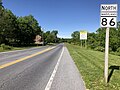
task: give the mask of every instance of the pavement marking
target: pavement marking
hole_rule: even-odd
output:
[[[55,67],[49,80],[45,88],[45,90],[50,90],[52,83],[56,73],[61,59],[64,51],[64,46],[61,53],[61,54],[59,58]]]
[[[56,47],[51,47],[53,48],[48,48],[44,50],[31,55],[25,57],[11,62],[1,65],[0,64],[0,69],[10,66],[17,63],[25,60],[33,57],[43,53],[51,50],[55,48]]]

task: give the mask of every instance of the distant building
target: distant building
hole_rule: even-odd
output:
[[[36,35],[34,42],[35,40],[35,44],[43,44],[42,39],[43,38],[39,35]]]

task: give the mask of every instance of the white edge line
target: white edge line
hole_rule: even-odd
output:
[[[55,67],[49,80],[45,88],[45,90],[50,90],[52,83],[56,73],[61,59],[64,51],[64,46],[61,53],[61,54],[59,58]]]

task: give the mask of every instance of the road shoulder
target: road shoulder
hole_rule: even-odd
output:
[[[64,47],[64,52],[62,57],[57,71],[54,79],[50,90],[85,90],[85,86],[84,82],[81,77],[81,76],[77,68],[74,63],[74,62],[71,57],[66,47]]]

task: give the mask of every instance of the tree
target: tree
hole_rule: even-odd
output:
[[[2,0],[0,0],[0,8],[4,8],[4,5],[3,7],[2,3],[3,5]]]
[[[54,43],[58,42],[59,39],[57,37],[58,31],[56,30],[52,30],[54,31],[49,32],[51,31],[46,31],[48,32],[44,33],[44,42],[49,43]]]
[[[80,32],[79,31],[75,31],[71,34],[72,38],[72,42],[74,43],[78,42],[76,43],[80,43]]]
[[[109,38],[110,38],[109,42],[109,46],[112,51],[116,51],[119,46],[119,36],[118,32],[115,28],[111,28],[110,30],[110,34]]]
[[[106,28],[98,28],[96,32],[97,33],[88,33],[88,40],[87,38],[88,48],[89,46],[92,50],[93,49],[101,51],[104,51],[105,47],[105,42],[106,32]],[[117,24],[117,29],[113,28],[110,28],[109,41],[109,45],[110,49],[108,50],[115,52],[120,50],[120,20]],[[79,41],[79,31],[75,31],[71,34],[72,38],[72,42],[75,44],[80,44],[78,43]]]
[[[105,32],[106,34],[106,29],[104,28],[98,28],[98,30],[96,32],[96,38],[97,44],[96,42],[97,46],[105,47],[105,34],[106,36]]]
[[[0,19],[3,15],[4,11],[4,7],[2,1],[3,0],[0,0]]]
[[[54,35],[49,31],[48,30],[45,34],[45,42],[48,43],[53,43],[54,41]]]
[[[56,44],[57,40],[57,36],[58,32],[57,30],[54,30],[50,33],[52,34],[51,37],[53,37],[54,40],[53,40]]]
[[[120,20],[118,23],[118,28],[117,32],[118,38],[118,47],[120,47]]]
[[[16,25],[17,21],[16,23],[16,17],[10,10],[4,9],[0,19],[1,23],[0,21],[0,35],[2,39],[0,42],[0,43],[11,44],[9,43],[14,42],[15,38],[14,37],[15,34],[14,33],[16,30]]]
[[[17,43],[22,44],[27,44],[25,45],[32,43],[34,43],[35,36],[37,35],[41,35],[42,31],[41,32],[41,28],[38,24],[37,20],[31,15],[23,17],[19,17],[17,20],[18,24],[19,32],[17,36],[17,38],[19,42]]]
[[[5,9],[3,5],[2,4],[2,0],[0,0],[0,44],[3,43],[11,45],[31,45],[29,44],[34,43],[35,36],[37,35],[41,35],[42,34],[41,27],[41,25],[40,27],[37,21],[32,15],[21,17],[17,17],[9,10]]]
[[[93,49],[98,46],[97,45],[96,34],[95,33],[88,33],[87,37],[88,36],[87,42],[88,46],[89,47]]]

